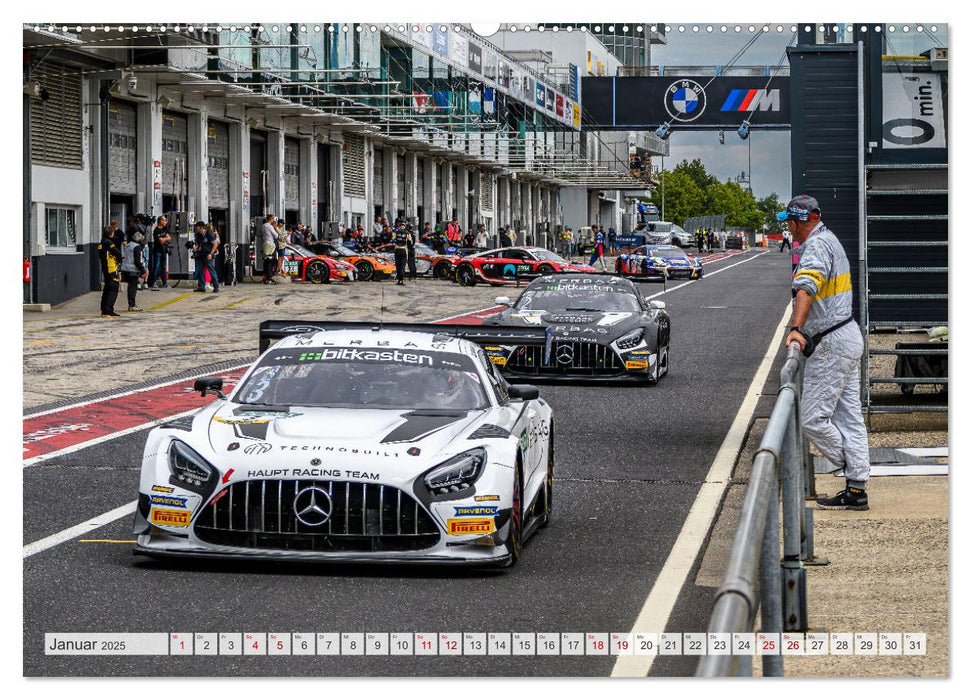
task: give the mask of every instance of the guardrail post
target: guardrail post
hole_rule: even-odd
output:
[[[760,571],[761,614],[762,630],[769,633],[779,633],[781,640],[782,624],[782,591],[779,561],[779,489],[776,469],[773,474],[761,550]],[[761,657],[763,677],[783,677],[782,654],[776,656],[766,655]]]
[[[798,424],[795,410],[790,415],[780,451],[780,469],[782,477],[783,505],[783,561],[782,565],[784,585],[783,600],[785,615],[783,624],[785,631],[804,631],[808,630],[806,584],[806,573],[801,562],[805,544],[804,491],[802,485],[802,471],[800,467],[797,430]],[[786,386],[779,394],[788,391],[797,396],[792,386]]]

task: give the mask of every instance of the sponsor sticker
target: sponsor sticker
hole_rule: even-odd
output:
[[[504,366],[506,363],[506,358],[503,356],[493,355],[489,355],[490,361],[495,365]]]
[[[150,520],[153,524],[176,527],[185,527],[189,526],[191,516],[191,512],[186,510],[173,510],[153,508],[150,515]]]
[[[253,412],[245,416],[224,418],[217,416],[213,417],[213,421],[229,425],[240,425],[269,423],[271,420],[296,417],[304,414],[297,412]]]
[[[454,535],[491,534],[494,530],[494,518],[481,518],[473,519],[464,518],[460,519],[447,519],[447,534]]]
[[[489,495],[478,495],[473,498],[477,502],[490,502],[499,501],[500,499],[499,495],[493,494]]]
[[[481,516],[493,516],[498,515],[498,506],[453,506],[455,509],[454,517]]]
[[[150,503],[154,506],[166,506],[179,508],[183,509],[188,508],[187,503],[188,497],[176,496],[158,496],[152,495],[150,498]]]
[[[648,369],[648,360],[626,360],[626,369]]]
[[[168,486],[158,485],[154,485],[151,487],[151,491],[161,493],[174,493],[174,488]]]

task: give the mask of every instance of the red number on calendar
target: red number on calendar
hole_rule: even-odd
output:
[[[774,640],[763,640],[763,650],[775,650],[775,644]]]
[[[601,650],[604,649],[604,645],[603,641],[598,640],[593,642],[593,648],[597,650]]]
[[[799,646],[798,641],[794,640],[788,640],[787,643],[787,650],[798,650]]]
[[[624,640],[620,640],[622,641],[618,641],[617,645],[619,649],[626,650],[628,647],[628,642]]]
[[[458,650],[457,649],[457,641],[451,640],[453,641],[446,641],[446,649],[452,651]]]

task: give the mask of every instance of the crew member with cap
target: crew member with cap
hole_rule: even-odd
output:
[[[410,232],[400,226],[395,228],[394,237],[394,251],[397,281],[397,285],[403,285],[405,277],[406,265],[408,258],[408,249],[413,239]]]
[[[214,257],[218,243],[218,239],[204,221],[199,220],[195,222],[194,245],[195,268],[198,287],[193,292],[205,293],[206,271],[208,270],[213,288],[213,293],[219,293],[219,278],[215,266]]]
[[[845,471],[846,488],[833,497],[816,501],[820,509],[868,510],[866,487],[870,471],[868,436],[862,414],[860,394],[860,360],[864,349],[861,330],[852,317],[853,299],[849,261],[839,240],[822,222],[818,201],[806,195],[799,195],[790,201],[786,210],[777,215],[778,220],[786,222],[789,231],[800,246],[800,261],[793,278],[794,308],[786,345],[797,342],[806,357],[801,406],[802,426],[807,436],[828,460]]]

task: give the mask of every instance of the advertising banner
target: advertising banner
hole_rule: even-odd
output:
[[[883,130],[882,147],[886,149],[929,148],[947,148],[941,77],[938,73],[903,73],[894,71],[883,73]]]

